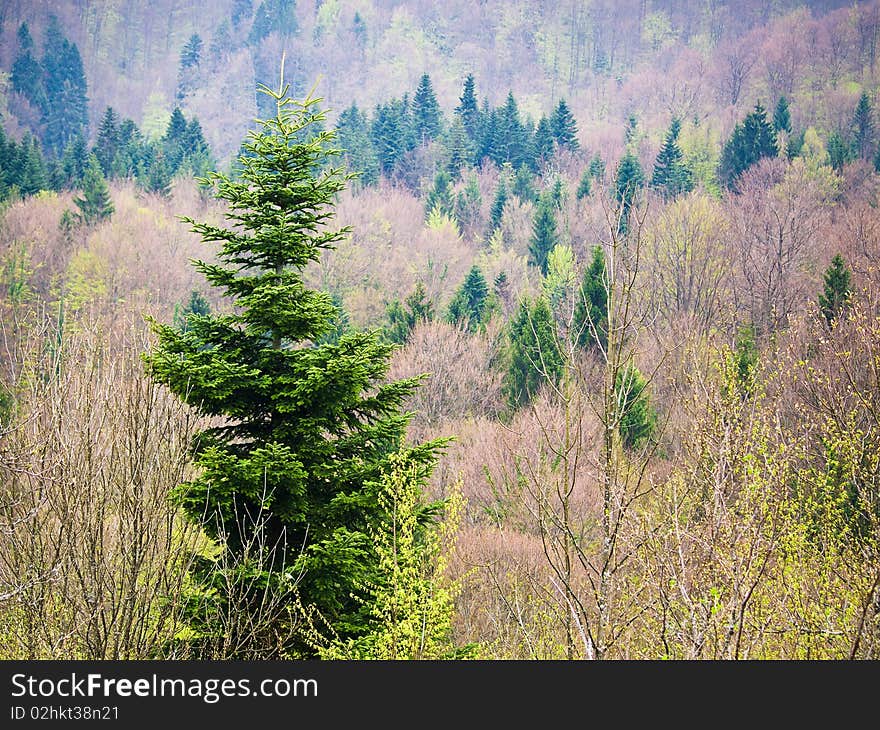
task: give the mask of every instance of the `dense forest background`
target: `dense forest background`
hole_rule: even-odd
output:
[[[0,347],[0,657],[278,656],[280,626],[326,657],[360,655],[317,616],[291,618],[290,607],[255,574],[244,582],[219,540],[185,519],[168,495],[197,472],[190,449],[194,435],[215,421],[187,408],[147,375],[142,356],[156,344],[145,315],[186,332],[199,317],[231,316],[239,310],[189,262],[217,256],[179,216],[222,227],[228,208],[200,178],[213,169],[239,180],[247,164],[243,141],[276,107],[257,85],[277,88],[282,63],[293,97],[317,96],[324,115],[302,133],[302,144],[335,129],[341,164],[358,175],[332,198],[338,224],[351,230],[302,270],[305,283],[333,301],[332,328],[312,344],[334,346],[356,331],[371,330],[391,349],[388,380],[430,374],[406,401],[412,443],[451,437],[424,483],[424,498],[448,500],[438,540],[425,539],[415,521],[405,603],[391,591],[363,649],[381,656],[535,658],[874,658],[880,653],[880,133],[877,105],[880,3],[771,1],[355,2],[290,0],[49,2],[9,0],[0,7]],[[199,634],[190,612],[216,595],[192,578],[207,563],[236,590]],[[430,642],[399,618],[402,612],[433,627]],[[388,488],[408,482],[395,471]]]

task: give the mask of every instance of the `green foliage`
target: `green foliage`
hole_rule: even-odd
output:
[[[689,192],[694,188],[693,176],[684,161],[682,152],[678,144],[678,139],[681,128],[680,120],[674,118],[655,162],[650,185],[661,192],[665,199],[669,200],[681,194]]]
[[[597,244],[593,248],[591,262],[584,272],[574,309],[572,328],[572,335],[575,342],[581,348],[597,346],[604,350],[607,346],[608,312],[608,287],[605,255],[602,246]]]
[[[621,230],[625,232],[627,228],[627,222],[634,202],[645,181],[641,165],[637,157],[628,151],[619,163],[615,179],[615,196],[620,208]]]
[[[412,132],[412,122],[407,99],[392,99],[389,103],[377,105],[371,124],[371,138],[382,172],[390,176],[398,163],[406,153],[415,147],[415,138]]]
[[[174,326],[184,333],[188,328],[193,317],[208,317],[211,313],[211,308],[209,303],[202,293],[197,290],[192,290],[190,294],[190,298],[184,307],[177,305],[174,312],[173,319]]]
[[[564,99],[560,99],[552,114],[549,122],[552,131],[553,137],[560,149],[575,151],[580,147],[577,138],[577,125],[573,115],[567,105]]]
[[[549,254],[559,241],[555,211],[556,207],[553,202],[542,197],[538,204],[533,221],[532,234],[529,244],[530,263],[538,267],[542,274],[547,274]]]
[[[479,184],[476,177],[472,175],[468,179],[463,189],[457,194],[455,202],[455,217],[458,222],[460,227],[473,226],[478,222],[480,215],[482,203],[482,197],[480,191]]]
[[[442,215],[450,218],[454,218],[454,201],[451,186],[451,181],[449,176],[446,172],[441,170],[435,177],[434,184],[427,196],[425,202],[425,215],[426,219],[436,210]]]
[[[657,416],[647,393],[647,381],[633,364],[629,364],[618,371],[614,389],[618,418],[618,428],[624,447],[631,449],[638,448],[651,438],[656,428]]]
[[[468,167],[473,159],[473,146],[470,138],[461,119],[456,116],[450,126],[444,145],[448,156],[446,164],[446,169],[453,181],[457,181],[460,177],[462,168]]]
[[[827,150],[831,167],[837,172],[842,172],[844,165],[853,160],[853,147],[847,143],[839,132],[835,131],[829,135],[827,142]]]
[[[441,111],[438,103],[428,73],[422,75],[413,99],[412,108],[412,126],[415,137],[416,143],[423,143],[437,138],[442,130],[442,122]]]
[[[475,92],[475,83],[473,74],[468,74],[464,82],[459,102],[454,111],[456,116],[460,118],[467,133],[472,141],[476,141],[480,120],[480,113],[478,108],[477,99]]]
[[[553,311],[557,313],[560,303],[566,300],[576,283],[575,259],[571,246],[559,243],[555,246],[548,256],[548,271],[542,283],[543,293]]]
[[[23,95],[33,107],[39,110],[44,110],[47,105],[47,101],[42,68],[40,64],[33,56],[34,44],[27,23],[22,23],[17,32],[17,36],[19,44],[19,52],[11,68],[11,81],[13,90]]]
[[[489,231],[488,231],[490,237],[500,226],[508,196],[507,185],[505,179],[501,178],[499,182],[495,197],[490,210]]]
[[[93,151],[99,162],[106,177],[112,175],[112,165],[120,146],[120,119],[112,107],[107,107],[99,125],[97,137]]]
[[[382,511],[382,518],[370,534],[378,557],[380,581],[364,585],[364,602],[368,609],[369,631],[355,639],[343,640],[331,629],[329,638],[322,637],[316,628],[313,640],[322,659],[388,660],[446,660],[467,658],[474,655],[477,646],[455,647],[452,626],[456,598],[461,590],[461,579],[452,580],[449,575],[449,562],[465,504],[458,487],[445,502],[443,520],[438,524],[426,524],[425,516],[435,509],[422,503],[419,474],[404,453],[390,457],[390,468],[383,475],[377,500]]]
[[[318,343],[333,328],[336,309],[329,294],[305,287],[302,270],[348,233],[332,227],[333,204],[348,177],[330,162],[340,153],[333,146],[335,134],[322,128],[323,113],[316,111],[316,98],[293,103],[285,86],[278,93],[264,89],[276,103],[276,114],[247,135],[239,180],[214,172],[205,181],[228,206],[229,229],[184,218],[205,242],[220,243],[216,263],[195,261],[196,269],[233,301],[232,313],[192,318],[186,331],[151,320],[159,342],[145,360],[153,377],[216,424],[199,433],[194,454],[198,475],[177,489],[174,499],[211,539],[218,541],[235,570],[219,575],[214,563],[203,564],[192,575],[198,586],[213,586],[212,603],[236,611],[259,610],[259,605],[229,606],[232,585],[245,589],[256,581],[270,595],[287,602],[294,585],[299,603],[325,617],[344,641],[368,632],[372,605],[362,586],[381,582],[381,561],[372,537],[386,515],[378,497],[392,455],[401,449],[408,417],[401,409],[419,380],[385,381],[393,345],[382,342],[377,332],[349,332],[334,343]],[[263,650],[266,656],[311,654],[302,637],[290,637],[291,621],[280,616]],[[440,441],[408,448],[405,463],[415,469],[420,485],[433,467]],[[202,626],[201,635],[226,630],[221,626]]]
[[[743,122],[737,124],[731,137],[724,146],[719,166],[719,178],[726,187],[732,189],[741,174],[764,157],[776,157],[778,153],[776,135],[766,116],[766,110],[758,103],[752,112],[747,115]]]
[[[760,353],[756,340],[755,330],[752,325],[746,325],[738,329],[732,354],[732,368],[733,378],[732,383],[741,397],[751,396],[755,389]]]
[[[534,156],[538,163],[545,163],[551,159],[555,153],[556,149],[556,143],[550,121],[543,115],[540,119],[535,131],[533,143]]]
[[[387,306],[386,314],[388,321],[386,329],[386,336],[389,341],[396,344],[405,344],[418,322],[431,321],[435,318],[433,304],[428,297],[424,283],[419,281],[412,292],[406,298],[402,305],[398,299],[393,301]]]
[[[248,42],[252,47],[257,45],[272,33],[277,33],[283,37],[289,37],[295,35],[298,30],[298,24],[295,9],[295,0],[263,0],[257,8],[248,38]]]
[[[483,321],[489,292],[487,283],[484,276],[477,265],[473,265],[465,280],[454,295],[448,307],[447,316],[447,321],[455,325],[464,326],[469,332],[474,332]]]
[[[820,311],[829,327],[839,318],[842,312],[849,303],[852,294],[851,285],[851,274],[839,252],[833,257],[829,266],[824,273],[824,284],[823,291],[818,298]]]
[[[545,382],[558,383],[563,373],[564,363],[549,304],[542,296],[533,303],[523,300],[520,304],[517,313],[509,323],[508,334],[508,364],[504,387],[509,405],[513,408],[528,404]]]
[[[97,159],[94,155],[90,155],[88,167],[84,175],[82,193],[82,197],[75,197],[73,201],[79,210],[77,217],[80,222],[89,225],[109,219],[114,212],[114,208],[108,187]]]
[[[366,114],[360,111],[356,105],[352,105],[341,113],[337,122],[337,136],[338,144],[344,154],[349,170],[358,173],[360,182],[365,185],[374,185],[379,179],[379,163],[370,134],[370,126]]]
[[[791,133],[791,122],[788,102],[787,98],[783,95],[779,99],[774,110],[773,119],[773,130],[778,133],[780,132]]]
[[[537,197],[534,185],[534,178],[530,170],[524,165],[517,170],[513,183],[513,194],[517,196],[522,202],[534,202]]]
[[[851,124],[853,154],[860,159],[867,160],[871,159],[875,153],[875,131],[871,105],[867,93],[863,92],[860,97],[854,112]]]
[[[596,180],[600,180],[604,178],[605,172],[605,164],[598,152],[597,151],[591,159],[588,169],[590,177]]]
[[[579,181],[578,187],[576,191],[576,199],[581,200],[590,196],[592,189],[592,177],[588,168],[584,170],[584,171]]]
[[[45,147],[57,156],[61,154],[69,142],[78,135],[88,138],[88,113],[87,84],[78,47],[63,37],[56,17],[52,16],[47,28],[42,63],[45,93],[47,102],[43,110],[44,141]]]

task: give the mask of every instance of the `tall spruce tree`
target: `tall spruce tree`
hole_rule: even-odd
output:
[[[418,281],[413,291],[406,298],[403,303],[396,299],[389,304],[386,311],[388,322],[386,330],[386,337],[392,342],[398,344],[404,344],[408,339],[414,328],[421,322],[433,321],[434,317],[434,311],[433,304],[428,297],[426,288],[422,281]]]
[[[608,287],[605,255],[601,244],[593,247],[593,254],[590,264],[585,271],[579,288],[573,316],[572,329],[573,339],[578,346],[585,349],[592,346],[598,346],[604,350],[607,345],[608,313]]]
[[[629,364],[617,371],[615,390],[619,416],[618,429],[624,447],[632,449],[637,448],[646,442],[653,434],[656,428],[657,416],[648,396],[646,379],[633,364]]]
[[[559,237],[557,229],[556,207],[551,199],[542,197],[538,204],[533,223],[532,234],[528,248],[530,256],[529,262],[538,267],[542,274],[546,276],[548,265],[548,256],[559,241]]]
[[[461,120],[467,133],[472,141],[476,142],[480,119],[480,113],[478,107],[477,98],[475,92],[475,82],[472,74],[468,74],[464,82],[461,97],[460,95],[459,102],[454,111]]]
[[[465,280],[454,295],[448,307],[447,316],[447,322],[461,326],[472,332],[481,324],[489,292],[487,283],[484,276],[478,266],[474,265],[470,270]]]
[[[683,155],[678,143],[681,126],[680,120],[674,118],[655,162],[650,185],[659,191],[667,200],[691,191],[694,185],[692,174],[684,162]]]
[[[442,120],[441,111],[434,92],[429,75],[425,73],[421,78],[412,102],[412,119],[413,131],[417,143],[422,143],[436,139],[440,134],[442,127]]]
[[[556,142],[551,125],[550,121],[546,116],[542,116],[539,121],[534,133],[533,147],[535,158],[539,165],[548,161],[552,158],[556,150]]]
[[[752,112],[747,115],[743,122],[737,124],[731,137],[724,146],[719,166],[719,178],[724,185],[731,189],[735,187],[736,181],[743,172],[764,157],[776,157],[778,153],[776,135],[770,123],[767,119],[766,110],[758,103]]]
[[[495,196],[490,211],[489,229],[488,233],[490,237],[501,224],[504,211],[508,197],[508,193],[506,180],[502,177],[499,181]]]
[[[573,115],[564,99],[560,99],[550,118],[550,124],[553,136],[557,144],[560,148],[574,151],[578,149],[579,145],[577,138],[577,125]]]
[[[366,114],[360,111],[354,104],[340,114],[337,124],[337,135],[338,145],[342,150],[349,169],[359,174],[358,180],[361,185],[372,185],[379,181],[379,163],[370,134],[370,126]]]
[[[872,107],[867,93],[863,92],[860,97],[854,112],[851,125],[852,131],[852,143],[854,155],[860,159],[871,160],[875,151],[875,130],[872,115]]]
[[[332,227],[333,203],[346,181],[341,169],[334,166],[333,130],[309,131],[324,120],[315,98],[293,103],[285,85],[278,92],[263,89],[275,103],[276,113],[247,135],[238,181],[216,172],[203,182],[214,186],[216,197],[228,204],[229,229],[184,218],[205,242],[219,242],[218,263],[196,262],[194,266],[236,306],[227,314],[191,318],[186,332],[152,321],[159,342],[146,359],[151,375],[199,412],[222,421],[200,432],[194,455],[199,474],[174,494],[186,514],[222,545],[235,569],[221,577],[214,562],[194,572],[200,603],[191,616],[198,637],[227,630],[210,622],[198,624],[198,615],[213,615],[205,606],[228,612],[230,584],[240,598],[235,611],[257,611],[268,592],[274,601],[292,599],[320,615],[343,641],[370,631],[369,586],[385,585],[371,535],[384,517],[376,496],[391,455],[401,450],[409,417],[402,409],[419,379],[385,382],[393,345],[382,342],[378,332],[347,332],[334,343],[315,344],[332,329],[336,311],[330,294],[305,287],[303,269],[348,233]],[[290,624],[281,616],[271,628],[263,656],[310,656],[309,642],[289,637]],[[438,441],[404,448],[405,458],[421,483],[435,463]]]
[[[81,222],[87,225],[109,219],[114,212],[114,208],[108,187],[96,157],[92,154],[89,158],[88,166],[85,173],[82,185],[82,197],[74,197],[74,202],[79,210],[77,217]]]
[[[42,67],[34,56],[34,43],[27,24],[22,22],[17,32],[19,51],[11,69],[11,80],[13,89],[24,96],[37,110],[46,110],[46,99]]]
[[[70,140],[79,135],[88,138],[88,111],[87,84],[78,47],[63,37],[57,18],[52,17],[47,29],[42,62],[47,103],[43,115],[45,147],[56,156],[60,156]]]
[[[783,95],[779,99],[774,110],[773,119],[773,128],[775,132],[791,133],[791,122],[788,99]]]
[[[531,303],[527,300],[522,300],[516,314],[509,323],[508,334],[508,360],[504,388],[509,404],[513,409],[529,403],[545,383],[557,383],[562,376],[564,363],[549,304],[542,296]]]
[[[619,163],[615,179],[615,196],[620,208],[621,231],[627,231],[629,214],[639,192],[644,185],[644,174],[638,158],[632,152],[627,152]]]
[[[841,254],[836,254],[824,274],[824,284],[823,291],[819,297],[820,311],[830,327],[839,317],[844,308],[848,305],[851,295],[851,275]]]
[[[107,107],[99,125],[97,137],[93,152],[97,158],[105,175],[110,177],[112,170],[112,165],[120,146],[120,119],[112,107]]]
[[[579,200],[589,197],[592,191],[592,175],[591,177],[588,167],[582,174],[576,192],[576,199]]]
[[[454,199],[452,193],[450,177],[445,171],[440,170],[435,177],[434,184],[426,197],[425,204],[425,216],[426,220],[436,211],[445,216],[450,218],[454,218]]]

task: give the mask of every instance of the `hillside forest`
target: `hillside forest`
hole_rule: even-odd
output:
[[[880,1],[790,0],[527,0],[438,3],[378,0],[7,0],[0,5],[0,659],[878,659],[880,646]]]

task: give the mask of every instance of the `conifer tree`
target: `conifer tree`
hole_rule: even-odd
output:
[[[608,288],[605,255],[601,244],[593,247],[593,255],[590,264],[585,271],[580,285],[573,315],[572,330],[573,339],[578,346],[585,349],[592,346],[598,346],[604,350],[607,345],[608,311]]]
[[[791,121],[788,101],[785,96],[780,96],[774,111],[773,118],[773,128],[776,133],[780,132],[791,133]]]
[[[102,221],[110,218],[114,211],[110,193],[97,159],[93,154],[89,156],[88,166],[84,175],[82,193],[82,197],[75,197],[73,201],[79,210],[77,217],[79,221],[87,225]]]
[[[853,151],[856,157],[865,160],[871,159],[875,151],[875,131],[872,116],[872,109],[867,93],[863,92],[860,97],[854,112],[851,125],[853,135],[852,139]]]
[[[253,10],[252,0],[233,0],[231,12],[231,18],[233,26],[238,27],[241,22],[251,18]]]
[[[86,143],[80,134],[68,143],[61,161],[62,186],[72,189],[81,187],[89,164],[89,155]]]
[[[454,295],[448,307],[447,316],[447,322],[465,327],[470,332],[475,331],[481,323],[486,305],[489,292],[487,283],[484,276],[478,266],[474,265],[470,270],[465,280]]]
[[[455,217],[459,224],[460,229],[468,228],[475,226],[478,221],[480,214],[482,202],[482,197],[480,191],[479,184],[475,176],[471,175],[468,179],[463,190],[460,191],[456,197],[455,206]]]
[[[514,178],[513,185],[513,193],[523,202],[533,202],[537,199],[537,194],[535,190],[533,176],[527,166],[521,165],[518,169]]]
[[[338,144],[343,153],[349,169],[358,174],[358,182],[363,185],[372,185],[379,181],[379,163],[370,134],[370,127],[367,117],[354,104],[340,114],[337,124],[337,138]]]
[[[47,101],[42,119],[45,129],[44,138],[45,148],[59,157],[71,139],[78,135],[88,138],[88,109],[87,86],[80,54],[76,45],[63,37],[57,18],[52,16],[47,29],[42,63]]]
[[[201,37],[197,34],[192,34],[181,51],[179,63],[176,97],[181,102],[186,96],[194,90],[196,83],[196,73],[201,61],[201,54],[203,43]]]
[[[618,429],[623,444],[626,448],[633,449],[639,447],[653,435],[656,427],[657,415],[649,399],[647,391],[647,382],[638,369],[632,363],[618,371],[615,386],[619,408],[619,418]]]
[[[413,99],[412,108],[412,122],[416,143],[420,144],[437,138],[441,132],[442,124],[441,111],[434,92],[429,75],[425,73],[421,78]]]
[[[465,130],[472,141],[476,141],[478,130],[480,113],[478,107],[477,98],[475,92],[475,82],[472,74],[468,74],[463,85],[462,93],[459,99],[459,103],[454,110],[456,115],[460,118]]]
[[[396,344],[404,344],[417,324],[421,322],[431,321],[435,318],[433,304],[427,295],[427,291],[423,282],[418,280],[414,289],[401,305],[400,300],[395,300],[388,306],[386,314],[389,320],[386,335],[387,339]]]
[[[551,199],[543,198],[539,202],[533,222],[532,234],[529,245],[530,263],[538,267],[543,275],[547,274],[548,256],[559,241],[555,211],[556,207]]]
[[[24,196],[31,195],[48,188],[47,170],[37,140],[26,133],[18,147],[17,182],[20,192]]]
[[[605,164],[598,152],[591,159],[588,169],[590,175],[593,179],[600,180],[605,176]]]
[[[489,237],[500,226],[508,196],[506,180],[502,177],[499,182],[495,197],[492,204],[490,212],[489,231],[488,230]]]
[[[746,117],[743,122],[737,124],[731,137],[724,146],[719,166],[719,178],[725,186],[732,189],[740,175],[750,167],[764,157],[776,157],[778,153],[776,135],[766,116],[765,110],[759,103]]]
[[[453,181],[459,180],[462,168],[470,165],[473,155],[473,147],[470,139],[460,118],[456,116],[451,124],[446,138],[445,147],[448,157],[446,164],[446,169]]]
[[[626,230],[627,222],[632,206],[639,191],[644,186],[644,174],[638,158],[628,151],[619,164],[615,180],[615,197],[621,209],[620,215],[622,230]]]
[[[371,535],[384,514],[376,498],[391,455],[403,449],[405,463],[414,469],[420,486],[434,464],[439,442],[402,447],[408,416],[401,407],[417,385],[417,379],[385,382],[392,346],[381,341],[378,332],[349,332],[334,343],[316,344],[332,328],[336,310],[330,295],[305,287],[302,270],[349,232],[332,228],[333,204],[346,178],[331,162],[337,156],[332,129],[313,134],[306,128],[324,121],[314,98],[292,103],[285,85],[278,93],[265,89],[277,105],[275,117],[261,121],[245,142],[239,181],[215,172],[208,177],[218,199],[228,202],[230,229],[185,219],[206,242],[219,242],[218,263],[195,262],[196,268],[235,304],[233,313],[193,319],[186,333],[153,321],[158,343],[146,360],[154,378],[202,413],[223,420],[199,434],[195,455],[199,475],[176,491],[176,501],[230,557],[236,569],[221,580],[211,564],[195,572],[201,602],[224,609],[229,582],[242,591],[256,584],[255,605],[234,610],[256,610],[266,591],[277,600],[293,599],[331,625],[342,641],[370,631],[368,586],[384,585]],[[308,643],[289,636],[290,622],[281,615],[270,632],[272,644],[264,647],[264,656],[309,656]],[[222,627],[196,624],[197,636],[210,636]]]
[[[538,164],[548,162],[554,155],[556,148],[556,143],[550,121],[546,116],[542,116],[536,128],[533,143],[534,155]]]
[[[168,197],[171,192],[171,187],[172,173],[166,161],[165,155],[160,151],[156,155],[152,163],[143,174],[143,186],[146,191],[157,194],[163,197]]]
[[[839,317],[844,308],[848,305],[851,295],[851,274],[840,254],[836,254],[824,274],[824,288],[819,297],[820,311],[830,327]]]
[[[592,190],[592,177],[588,167],[584,171],[579,181],[578,187],[576,191],[576,199],[581,200],[589,196]]]
[[[504,386],[509,405],[513,408],[528,404],[546,382],[557,383],[565,367],[549,304],[542,296],[533,302],[522,300],[516,314],[509,324],[508,363]]]
[[[450,184],[450,177],[446,172],[441,170],[435,177],[434,184],[432,188],[427,195],[425,203],[425,216],[426,220],[435,210],[447,217],[454,218],[454,201]]]
[[[24,96],[30,104],[39,110],[45,110],[47,101],[45,91],[42,67],[33,55],[34,45],[27,23],[22,23],[17,32],[19,51],[11,69],[11,80],[13,89]]]
[[[120,122],[119,117],[112,107],[107,107],[100,123],[97,137],[93,152],[97,158],[105,175],[110,176],[112,172],[112,165],[120,146],[120,132],[119,128]]]
[[[559,147],[572,151],[576,151],[579,147],[577,136],[577,125],[573,115],[567,105],[564,99],[560,99],[550,118],[550,125],[554,139]]]
[[[651,186],[661,192],[665,199],[671,199],[680,194],[690,192],[694,187],[693,177],[684,162],[683,155],[678,144],[678,138],[681,127],[680,121],[674,117],[668,131],[655,163],[651,181]]]
[[[851,161],[853,157],[852,153],[854,148],[845,142],[841,134],[834,130],[829,136],[826,145],[830,164],[833,169],[838,172],[842,171],[844,165]]]

